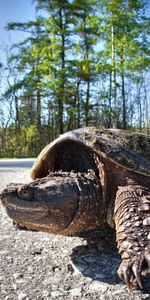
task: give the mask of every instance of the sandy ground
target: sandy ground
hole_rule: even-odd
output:
[[[144,281],[144,288],[142,292],[139,290],[134,290],[133,293],[129,294],[125,285],[117,276],[117,270],[120,262],[120,258],[116,248],[114,231],[96,231],[84,234],[79,237],[69,237],[50,235],[45,233],[17,230],[13,227],[12,222],[7,216],[4,209],[0,203],[0,299],[11,300],[32,300],[36,299],[40,300],[57,299],[83,299],[98,299],[103,300],[112,299],[117,300],[134,299],[150,299],[150,277]],[[4,188],[7,183],[14,182],[24,182],[29,180],[29,169],[19,168],[0,168],[0,191]]]

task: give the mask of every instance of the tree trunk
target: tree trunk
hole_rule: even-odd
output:
[[[116,74],[115,57],[115,50],[114,33],[114,25],[112,25],[111,37],[112,51],[112,90],[113,102],[113,106],[114,116],[112,121],[113,123],[113,128],[117,128],[117,91]]]
[[[111,128],[112,120],[112,74],[110,74],[109,89],[109,100],[108,98],[109,104],[109,111],[108,124],[108,128]]]
[[[41,125],[41,97],[40,92],[41,91],[37,90],[37,100],[36,115],[37,113],[36,120],[38,133],[40,133]]]
[[[146,126],[145,130],[146,128],[145,133],[148,134],[149,134],[149,129],[148,131],[149,123],[149,111],[148,102],[147,95],[146,84],[144,80],[144,99],[145,113],[145,119],[144,117],[145,121],[145,128]]]
[[[61,8],[59,12],[60,22],[61,40],[61,78],[60,91],[58,105],[59,103],[59,133],[62,134],[64,130],[63,118],[64,104],[64,96],[65,78],[64,79],[65,71],[65,43],[64,28],[62,12]]]
[[[18,98],[15,94],[14,96],[15,102],[15,109],[16,115],[15,124],[15,128],[16,134],[19,130],[20,125],[19,122],[19,111],[18,102]]]
[[[86,91],[86,95],[85,110],[85,125],[88,126],[89,124],[89,105],[90,91],[90,79],[88,78],[87,82]]]
[[[80,121],[81,115],[81,110],[80,99],[79,90],[81,79],[79,79],[77,83],[76,93],[75,98],[75,103],[77,110],[77,127],[80,128],[81,120]]]
[[[126,100],[125,91],[124,76],[124,57],[123,53],[124,51],[122,46],[121,56],[120,54],[121,62],[121,85],[122,101],[122,115],[123,125],[123,129],[126,130]]]
[[[122,103],[123,117],[123,129],[126,130],[126,102],[125,93],[124,78],[124,74],[122,71],[121,75],[122,83]]]
[[[137,91],[138,95],[137,95],[139,110],[139,130],[141,133],[142,127],[142,108],[141,95],[141,91],[143,83],[143,77],[142,77],[140,85],[138,90]]]

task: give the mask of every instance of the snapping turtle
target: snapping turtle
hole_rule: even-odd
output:
[[[3,191],[1,195],[2,202],[6,209],[8,216],[13,219],[18,226],[36,230],[59,234],[70,234],[100,227],[105,227],[109,225],[115,228],[117,244],[122,261],[118,271],[119,276],[124,280],[130,290],[133,285],[139,285],[142,289],[141,277],[150,273],[150,137],[142,134],[130,133],[122,130],[110,129],[100,129],[93,127],[89,127],[75,130],[62,135],[47,146],[43,150],[38,157],[31,170],[31,177],[35,180],[28,184],[10,184]]]

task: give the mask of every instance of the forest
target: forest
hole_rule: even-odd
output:
[[[0,86],[6,88],[1,88],[0,97],[0,157],[35,157],[43,147],[63,132],[86,126],[110,127],[136,131],[150,134],[150,95],[149,68],[150,64],[149,47],[149,23],[150,19],[147,12],[148,6],[148,0],[43,0],[34,0],[36,19],[25,22],[11,22],[6,25],[8,31],[22,32],[23,39],[6,47],[5,51],[6,61],[0,60]]]

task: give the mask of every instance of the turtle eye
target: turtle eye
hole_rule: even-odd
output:
[[[20,198],[24,200],[32,200],[34,194],[33,189],[25,186],[21,187],[19,187],[17,192],[18,192],[19,199]]]

